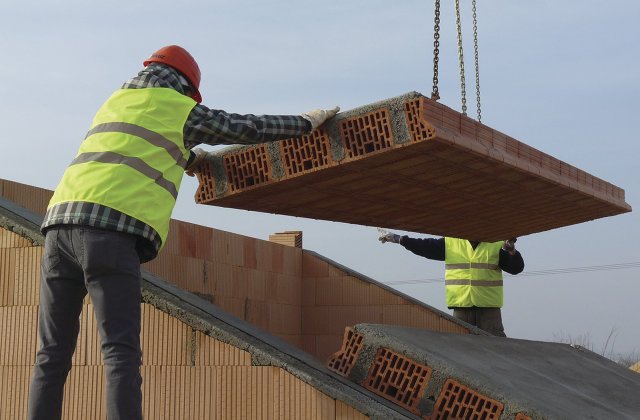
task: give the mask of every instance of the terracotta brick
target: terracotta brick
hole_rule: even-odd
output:
[[[312,307],[305,307],[302,311],[302,331],[308,334],[325,335],[330,333],[329,331],[331,327],[327,321],[329,318],[330,309],[334,309],[327,306],[316,306]]]
[[[271,250],[272,261],[271,262],[272,271],[275,273],[280,273],[280,274],[284,272],[284,258],[283,247],[279,246],[273,246]]]
[[[341,287],[340,291],[344,296],[343,300],[353,305],[367,305],[371,303],[371,298],[370,293],[371,287],[370,283],[351,276],[344,276],[340,278]]]
[[[266,273],[261,271],[255,270],[250,270],[248,278],[248,292],[247,297],[250,299],[260,301],[265,301],[266,297]]]
[[[328,263],[308,253],[302,253],[302,275],[305,277],[324,277],[328,276]]]
[[[330,305],[335,306],[344,304],[344,302],[349,302],[349,297],[344,295],[343,281],[343,277],[317,277],[315,282],[316,286],[315,292],[316,294],[315,301],[317,305]]]
[[[316,349],[315,356],[320,360],[326,363],[329,359],[336,351],[340,349],[341,343],[342,333],[330,335],[326,334],[320,334],[316,336]]]
[[[257,240],[253,238],[245,237],[243,239],[243,266],[247,268],[256,269],[257,267],[257,254],[256,252]]]
[[[370,369],[367,378],[363,381],[363,386],[376,394],[397,404],[418,415],[422,414],[418,407],[432,372],[430,367],[417,363],[411,359],[391,350],[384,348],[380,348]]]
[[[344,120],[340,121],[339,128],[344,147],[348,158],[350,159],[359,158],[378,151],[390,148],[393,143],[393,135],[391,130],[389,112],[385,108],[381,110],[365,114],[352,119]]]
[[[327,367],[331,370],[343,376],[348,378],[351,371],[355,364],[358,357],[359,353],[363,346],[364,336],[356,332],[350,327],[345,327],[341,349],[330,356],[327,362]]]
[[[26,247],[32,246],[31,242],[25,238],[5,229],[0,228],[0,249]]]
[[[458,418],[470,418],[499,419],[505,406],[500,402],[487,397],[468,387],[452,379],[448,379],[443,386],[436,402],[433,414],[431,415],[431,419],[437,420],[450,418],[455,415]]]
[[[236,298],[246,298],[249,293],[249,276],[250,270],[243,267],[238,267],[232,266],[232,273],[231,280],[229,283],[231,287],[231,293],[229,296]],[[220,290],[221,294],[225,294],[224,290]]]
[[[319,169],[333,163],[331,152],[331,147],[329,138],[324,127],[312,132],[311,134],[279,142],[278,144],[286,177],[290,177],[302,174],[310,171]]]
[[[246,148],[239,151],[228,154],[223,157],[224,167],[226,173],[229,190],[234,191],[250,188],[268,182],[271,178],[271,167],[269,155],[266,145],[259,145]]]
[[[304,306],[314,306],[316,303],[316,278],[310,277],[305,277],[300,281],[302,282],[301,304]]]

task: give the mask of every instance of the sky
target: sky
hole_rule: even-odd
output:
[[[327,0],[321,2],[224,0],[170,2],[165,0],[91,2],[81,1],[0,2],[0,45],[3,55],[0,67],[0,119],[2,127],[0,177],[53,190],[82,140],[97,109],[112,92],[141,69],[143,60],[163,45],[178,44],[189,50],[199,63],[203,75],[200,89],[205,106],[237,113],[266,114],[295,114],[336,105],[346,110],[415,91],[430,96],[433,73],[433,1]],[[477,1],[482,123],[624,189],[634,212],[522,237],[516,243],[526,262],[524,274],[505,277],[504,326],[509,337],[547,341],[573,341],[605,354],[640,355],[640,219],[638,114],[640,51],[640,2],[633,0],[585,0]],[[266,240],[274,231],[303,230],[303,246],[381,282],[393,282],[396,289],[444,311],[443,263],[418,257],[398,245],[378,243],[377,228],[198,205],[193,200],[198,182],[185,176],[173,218]],[[439,87],[442,103],[460,112],[460,84],[453,1],[442,3]],[[471,1],[461,0],[468,114],[476,117]],[[430,237],[412,232],[398,232],[415,237]]]

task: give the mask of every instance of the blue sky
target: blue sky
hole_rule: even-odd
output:
[[[0,80],[2,178],[53,189],[77,149],[96,110],[109,94],[140,69],[142,61],[154,50],[166,44],[181,44],[196,57],[204,74],[201,89],[206,106],[238,113],[297,114],[315,108],[339,105],[345,110],[413,91],[431,92],[433,40],[433,1],[327,0],[322,2],[280,1],[126,1],[97,2],[0,2],[0,46],[3,52]],[[636,210],[640,207],[638,164],[640,153],[637,124],[640,53],[640,3],[632,0],[554,2],[550,0],[518,1],[478,1],[482,113],[485,124],[625,189],[627,202]],[[563,337],[586,338],[598,352],[613,331],[613,352],[640,352],[637,308],[640,300],[640,267],[633,268],[575,272],[566,274],[507,277],[503,315],[508,336],[552,342]],[[185,178],[174,218],[263,239],[281,230],[304,230],[304,246],[381,282],[442,279],[442,263],[422,259],[397,246],[378,244],[376,228],[195,205],[195,181]],[[640,220],[635,212],[520,238],[517,244],[525,257],[526,272],[640,262]],[[441,102],[460,111],[460,93],[453,2],[442,2],[440,82]],[[470,0],[461,0],[469,116],[476,116]],[[444,284],[439,281],[397,285],[398,289],[444,311]]]

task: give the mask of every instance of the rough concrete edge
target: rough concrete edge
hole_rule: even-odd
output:
[[[27,239],[35,245],[40,246],[44,244],[44,237],[40,230],[40,226],[42,222],[43,218],[38,216],[26,209],[3,197],[0,197],[0,226],[14,233]]]
[[[214,196],[217,198],[222,197],[228,193],[229,185],[227,177],[224,168],[222,155],[215,152],[206,152],[205,161],[209,163],[215,187]],[[198,192],[202,187],[202,183],[199,178]],[[198,195],[196,192],[196,198]]]
[[[401,297],[410,301],[415,304],[437,313],[444,318],[469,330],[469,334],[491,336],[491,334],[472,325],[467,323],[421,301],[411,296],[405,294],[387,285],[358,272],[316,252],[307,249],[303,249],[303,252],[308,253],[347,273],[351,276],[370,283],[382,288]]]
[[[148,272],[143,272],[143,301],[168,314],[193,328],[214,338],[251,353],[253,366],[275,366],[283,369],[334,399],[342,401],[374,419],[396,419],[416,418],[413,414],[396,405],[385,400],[361,387],[355,388],[353,383],[329,370],[313,357],[288,343],[257,328],[248,323],[221,310],[210,303],[159,278]]]
[[[284,166],[283,167],[282,157],[280,153],[279,146],[279,142],[271,142],[267,144],[267,149],[269,156],[271,165],[272,175],[274,180],[278,180],[282,179],[285,175]]]

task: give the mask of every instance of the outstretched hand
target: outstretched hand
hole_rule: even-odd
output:
[[[338,106],[327,110],[321,109],[317,109],[301,114],[302,117],[306,119],[311,123],[312,127],[312,131],[321,126],[325,122],[329,119],[333,117],[339,112],[340,108]]]
[[[378,239],[382,243],[390,242],[392,243],[396,243],[400,244],[401,236],[392,232],[388,232],[384,229],[378,228],[379,235],[380,235]]]

